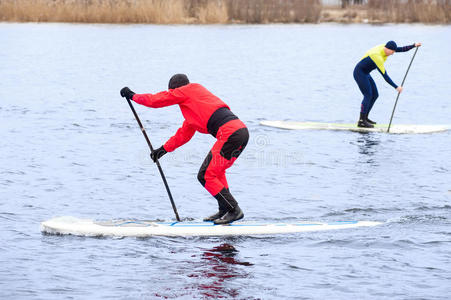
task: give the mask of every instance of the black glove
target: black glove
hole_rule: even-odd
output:
[[[156,160],[161,158],[161,157],[167,153],[167,152],[162,145],[161,147],[151,152],[150,156],[155,163],[156,161]]]
[[[135,94],[135,93],[128,88],[129,87],[125,87],[121,89],[120,94],[121,96],[126,98],[128,100],[132,100],[132,99]]]

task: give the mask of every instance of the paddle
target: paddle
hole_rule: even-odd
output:
[[[180,222],[180,218],[177,211],[175,204],[164,174],[158,159],[157,160],[157,157],[155,162],[157,166],[164,183],[165,186],[170,199],[172,207],[174,211],[176,218],[176,220]],[[129,105],[139,125],[144,136],[151,151],[152,153],[154,150],[145,130],[133,106],[130,100],[128,98],[127,100]]]
[[[402,82],[401,86],[403,87],[404,85],[404,83],[410,68],[417,52],[419,48],[420,47],[416,47],[416,49],[408,67],[408,68]],[[391,125],[394,114],[397,104],[400,94],[400,92],[399,91],[394,105],[394,107],[391,116],[389,125],[387,131],[388,134],[391,126]]]

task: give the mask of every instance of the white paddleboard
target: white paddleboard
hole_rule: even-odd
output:
[[[376,124],[374,128],[365,128],[357,127],[357,123],[333,123],[311,122],[280,121],[272,121],[266,120],[260,122],[261,125],[284,129],[299,130],[343,130],[359,132],[387,132],[388,124]],[[390,133],[405,134],[410,134],[433,133],[447,131],[450,127],[443,125],[413,125],[391,124]]]
[[[73,217],[57,217],[41,223],[41,230],[43,233],[60,235],[97,236],[136,237],[163,236],[223,236],[230,235],[234,236],[239,235],[269,235],[329,230],[344,229],[368,226],[375,226],[382,223],[367,221],[342,221],[325,223],[321,222],[277,223],[239,222],[235,222],[229,225],[215,225],[211,222],[161,222],[137,220],[127,220],[97,221],[89,219],[81,219]]]

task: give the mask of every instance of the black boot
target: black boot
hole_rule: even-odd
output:
[[[237,202],[231,194],[228,188],[223,188],[218,194],[214,196],[216,199],[218,203],[218,208],[219,206],[218,212],[204,219],[204,221],[213,221],[222,217],[230,210],[237,206]]]
[[[227,212],[228,211],[220,210],[218,212],[202,220],[206,222],[209,221],[215,221],[215,220],[220,218],[224,216]]]
[[[376,122],[369,119],[367,114],[366,118],[367,122],[373,125],[378,124]]]
[[[242,211],[238,205],[236,205],[236,207],[229,211],[222,217],[219,219],[214,220],[214,224],[220,225],[221,224],[228,224],[235,221],[242,219],[244,216],[244,215]]]
[[[360,118],[357,125],[358,127],[369,128],[375,128],[373,127],[375,126],[368,122],[367,118],[367,114],[361,113],[360,114]]]

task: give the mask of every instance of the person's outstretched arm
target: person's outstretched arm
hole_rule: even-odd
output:
[[[403,47],[397,47],[395,51],[398,52],[406,52],[410,50],[415,47],[415,44],[411,44],[413,45],[401,46]]]
[[[176,134],[169,139],[164,145],[164,149],[168,152],[172,152],[172,151],[188,142],[193,136],[194,135],[196,130],[185,121],[184,122],[182,126],[182,127],[177,130]]]
[[[164,107],[179,104],[185,100],[186,100],[186,96],[178,89],[173,89],[168,91],[164,91],[154,94],[133,94],[132,100],[139,104],[149,107],[156,108]]]
[[[378,68],[377,68],[378,70],[381,74],[386,82],[390,84],[390,85],[396,89],[399,87],[392,81],[392,80],[389,76],[385,69],[384,68],[384,73],[382,73],[382,71]]]
[[[422,46],[421,45],[421,43],[414,43],[414,44],[401,47],[397,47],[396,50],[396,52],[406,52],[416,47]]]

